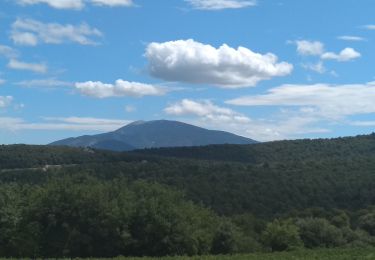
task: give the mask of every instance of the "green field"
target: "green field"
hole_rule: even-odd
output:
[[[320,260],[338,260],[371,259],[375,259],[375,249],[350,249],[344,250],[337,249],[333,250],[305,250],[293,252],[272,253],[268,254],[261,253],[253,254],[240,255],[222,256],[208,256],[186,257],[172,257],[150,258],[117,258],[117,260],[140,260],[138,259],[147,260],[212,260],[292,260],[296,259],[307,260],[313,259]]]
[[[325,249],[320,250],[305,250],[289,252],[273,253],[260,253],[240,255],[211,256],[182,257],[168,257],[152,258],[146,257],[142,258],[126,257],[120,257],[110,259],[112,260],[300,260],[298,259],[305,260],[350,260],[371,259],[375,259],[375,249],[331,249],[329,250]],[[99,260],[99,258],[92,258],[89,260]],[[100,260],[108,260],[106,259],[100,258]],[[76,258],[76,260],[81,260],[77,258]]]
[[[357,249],[339,250],[312,250],[310,251],[306,250],[294,252],[271,253],[269,254],[260,253],[256,254],[236,255],[226,256],[208,256],[186,257],[172,257],[150,258],[117,258],[117,260],[181,260],[300,260],[298,259],[305,260],[344,260],[375,259],[375,249]]]

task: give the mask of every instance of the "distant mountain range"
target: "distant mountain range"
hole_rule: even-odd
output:
[[[51,143],[50,145],[80,147],[90,147],[100,149],[118,151],[128,151],[137,149],[169,147],[179,147],[202,146],[216,144],[252,144],[257,142],[254,140],[223,131],[208,130],[203,128],[176,121],[162,120],[154,121],[137,121],[127,125],[115,131],[107,133],[89,136],[89,135],[65,139]]]

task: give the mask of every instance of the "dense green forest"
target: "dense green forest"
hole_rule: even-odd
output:
[[[0,146],[0,256],[9,257],[96,257],[133,256],[196,255],[284,251],[297,249],[370,247],[375,245],[375,151],[375,135],[327,140],[312,140],[286,141],[247,145],[225,145],[185,148],[153,149],[124,153],[107,152],[92,149],[25,145]]]

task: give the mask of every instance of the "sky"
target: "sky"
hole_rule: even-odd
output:
[[[375,126],[375,19],[373,14],[375,4],[373,0],[172,0],[0,0],[0,144],[45,144],[64,138],[111,131],[137,120],[153,120],[164,119],[180,121],[211,129],[228,131],[260,141],[309,138],[328,138],[372,133]]]

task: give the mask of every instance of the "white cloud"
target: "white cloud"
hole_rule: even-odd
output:
[[[15,84],[19,86],[26,87],[36,87],[34,88],[43,87],[49,88],[68,87],[73,86],[74,84],[70,82],[61,81],[54,78],[49,78],[47,79],[38,79],[21,81],[16,83]]]
[[[226,88],[233,88],[254,86],[259,82],[263,80],[267,80],[277,76],[285,76],[291,73],[293,69],[293,65],[285,62],[278,63],[277,56],[271,53],[263,54],[256,53],[244,47],[232,48],[225,44],[218,48],[191,40],[182,40],[159,43],[154,42],[148,45],[145,55],[149,62],[149,71],[154,76],[169,81],[175,81],[200,84],[211,84]]]
[[[137,108],[133,106],[129,105],[128,104],[125,108],[125,111],[129,113],[134,112],[138,109]]]
[[[13,101],[13,97],[11,96],[0,96],[0,108],[4,108],[9,106],[12,102]]]
[[[132,6],[133,4],[132,0],[91,0],[92,3],[96,5],[105,6],[115,7],[116,6]]]
[[[99,37],[103,35],[97,28],[92,28],[88,25],[84,23],[78,25],[74,25],[68,24],[64,25],[56,23],[50,23],[46,24],[32,19],[24,19],[18,18],[12,25],[11,38],[15,44],[22,45],[35,46],[42,43],[51,44],[61,44],[67,42],[72,42],[77,43],[83,45],[89,45],[98,44],[90,37]]]
[[[123,126],[131,122],[132,121],[127,120],[109,119],[100,118],[86,117],[43,117],[44,120],[49,121],[54,121],[68,123],[84,125],[114,125]]]
[[[314,126],[320,119],[313,116],[302,116],[299,114],[283,112],[282,115],[272,119],[251,119],[247,116],[229,108],[221,107],[216,105],[210,101],[196,101],[185,99],[167,107],[164,111],[169,115],[182,117],[184,121],[188,122],[192,124],[211,129],[218,129],[234,133],[260,141],[267,141],[301,137],[302,135],[314,133],[317,134],[329,132],[329,130],[319,127]]]
[[[0,117],[0,129],[15,131],[26,130],[53,130],[60,131],[58,130],[77,131],[88,131],[103,132],[112,131],[117,129],[131,122],[132,121],[127,120],[105,119],[100,118],[82,117],[54,117],[46,117],[41,119],[44,121],[38,122],[28,122],[21,118],[4,117]]]
[[[195,9],[206,10],[213,10],[232,9],[237,9],[251,6],[255,6],[258,2],[255,0],[184,0],[187,2]]]
[[[12,48],[8,46],[4,45],[0,45],[0,56],[3,56],[7,58],[14,58],[18,56],[18,52]]]
[[[7,81],[1,78],[0,79],[0,85],[2,85]]]
[[[23,5],[29,5],[42,4],[46,4],[50,6],[51,7],[58,9],[82,9],[84,6],[84,1],[82,0],[16,0],[18,4]]]
[[[119,6],[132,6],[133,4],[132,0],[17,0],[17,3],[21,5],[27,5],[46,4],[53,8],[60,9],[70,9],[79,10],[84,8],[86,4],[86,3],[90,3],[94,5],[103,6],[108,6],[112,7]]]
[[[367,127],[374,127],[375,125],[375,121],[354,121],[349,123],[354,126]]]
[[[355,36],[351,36],[345,35],[343,36],[339,36],[338,38],[339,40],[350,41],[365,41],[366,39],[362,37]]]
[[[242,97],[227,101],[228,104],[243,106],[288,106],[307,107],[312,108],[313,114],[321,118],[334,119],[344,118],[346,116],[375,113],[375,108],[374,104],[375,96],[375,85],[371,83],[366,84],[348,85],[332,85],[326,84],[304,85],[283,85],[269,90],[267,94]]]
[[[368,30],[375,30],[375,25],[373,24],[368,24],[370,25],[365,25],[364,28]]]
[[[324,60],[335,60],[339,62],[343,62],[350,61],[357,58],[361,57],[361,54],[352,48],[346,48],[342,50],[339,54],[332,52],[325,52],[324,48],[324,44],[318,41],[311,41],[302,40],[298,41],[294,41],[297,46],[297,53],[303,56],[318,56]],[[350,40],[348,39],[354,40],[354,36],[342,36],[341,39]],[[310,65],[305,68],[312,69]]]
[[[298,54],[305,56],[319,56],[323,54],[324,50],[324,44],[318,41],[313,41],[301,40],[295,42],[297,46],[297,50]]]
[[[136,97],[149,96],[159,96],[164,95],[167,91],[167,89],[147,84],[140,83],[134,82],[130,82],[119,79],[113,84],[109,84],[103,83],[99,81],[95,82],[92,81],[76,83],[75,86],[78,91],[84,95],[97,98],[119,97],[124,96]]]
[[[243,115],[228,108],[225,108],[214,105],[211,101],[206,100],[197,102],[192,100],[187,99],[183,99],[182,101],[176,103],[169,106],[164,110],[167,114],[180,116],[183,115],[189,115],[198,116],[207,121],[212,121],[224,123],[247,123],[251,121],[250,118]]]
[[[306,69],[311,70],[318,73],[322,74],[326,72],[326,69],[322,61],[318,61],[320,62],[314,64],[308,63],[306,64],[302,64],[302,67]]]
[[[338,54],[331,52],[324,53],[321,57],[322,59],[329,60],[335,60],[341,62],[351,61],[352,60],[361,57],[361,54],[352,48],[346,48],[343,50]]]
[[[46,65],[45,64],[35,63],[28,63],[14,59],[11,59],[8,64],[8,68],[19,70],[28,70],[37,73],[46,73],[48,69]]]

